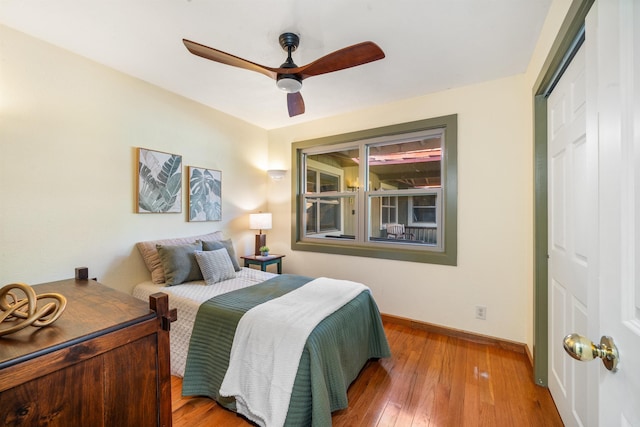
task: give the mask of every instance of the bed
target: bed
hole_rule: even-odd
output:
[[[169,294],[170,307],[178,309],[178,320],[171,325],[171,373],[183,378],[183,396],[209,396],[225,407],[242,414],[259,425],[278,426],[331,425],[331,412],[348,407],[346,390],[369,359],[388,357],[390,353],[376,304],[369,290],[363,285],[334,279],[275,274],[233,265],[233,272],[212,284],[209,268],[201,263],[202,278],[184,273],[177,284],[170,265],[166,261],[165,247],[184,247],[199,242],[218,242],[212,247],[194,251],[198,257],[221,257],[225,252],[232,261],[235,257],[232,243],[217,233],[186,238],[139,242],[138,247],[153,278],[136,286],[132,295],[146,301],[151,293],[162,292]],[[308,321],[291,321],[293,315],[309,318],[308,335],[298,347],[288,327]],[[320,291],[335,302],[321,302],[314,292]],[[272,362],[255,365],[259,357],[271,357]],[[266,312],[268,320],[254,321],[253,326],[247,326],[250,318],[262,319]],[[284,351],[278,352],[278,348],[299,348],[299,353]],[[351,295],[336,296],[343,289],[350,289]],[[266,338],[274,334],[277,346]],[[285,357],[293,357],[297,363],[289,363]],[[233,391],[234,387],[246,387],[244,391]],[[259,350],[254,347],[259,344],[267,347]],[[288,307],[296,313],[287,315]],[[310,314],[300,316],[303,309]],[[315,316],[320,318],[315,323],[311,318]],[[159,265],[165,271],[157,272]],[[190,269],[194,270],[192,259]]]

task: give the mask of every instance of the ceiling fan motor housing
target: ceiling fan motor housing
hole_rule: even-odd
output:
[[[279,36],[279,43],[284,50],[288,52],[288,57],[285,63],[282,64],[280,68],[297,68],[297,65],[293,61],[291,57],[291,53],[296,50],[299,44],[299,36],[293,33],[284,33]],[[283,74],[278,74],[276,81],[277,87],[282,90],[289,93],[295,93],[300,91],[302,87],[302,78],[298,75],[285,73]]]
[[[287,52],[291,47],[291,53],[295,51],[299,45],[299,36],[294,33],[287,32],[280,35],[279,38],[279,42],[282,48]]]

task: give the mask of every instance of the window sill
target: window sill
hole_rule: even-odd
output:
[[[390,248],[389,245],[375,245],[341,244],[338,242],[347,238],[336,237],[334,244],[330,241],[316,242],[300,241],[292,242],[292,250],[297,251],[303,251],[362,257],[369,258],[375,258],[444,265],[449,265],[453,266],[457,265],[457,256],[455,251],[437,251],[429,248],[433,248],[433,246],[428,246],[420,247],[398,244],[401,240],[397,242],[388,242],[403,246]]]

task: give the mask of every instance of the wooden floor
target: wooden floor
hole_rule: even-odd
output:
[[[385,322],[385,329],[393,357],[368,363],[348,390],[349,408],[333,413],[333,426],[389,426],[404,427],[429,426],[563,426],[547,388],[535,386],[532,379],[531,366],[525,354],[416,329],[394,323]],[[205,398],[181,398],[181,378],[172,377],[173,415],[173,427],[194,426],[218,426],[222,427],[253,426],[248,421],[220,407],[212,400]]]

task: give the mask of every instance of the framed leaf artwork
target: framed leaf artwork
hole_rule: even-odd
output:
[[[138,172],[136,199],[137,213],[182,213],[182,156],[141,148],[137,148]]]
[[[203,221],[220,221],[222,217],[221,180],[221,171],[188,166],[189,180],[189,214],[188,218],[190,222]]]

